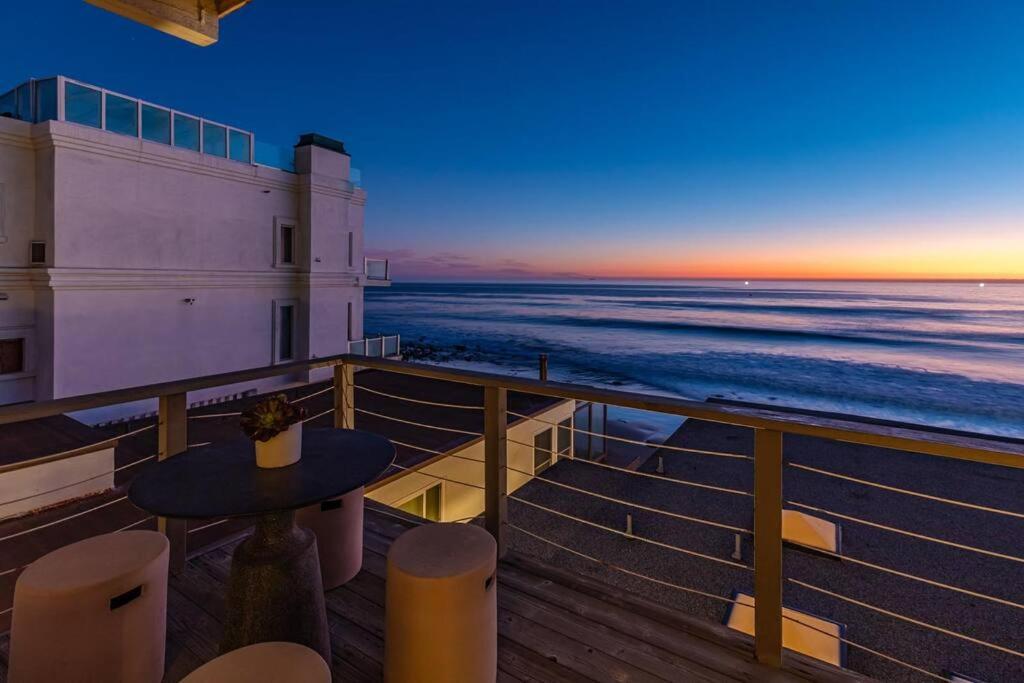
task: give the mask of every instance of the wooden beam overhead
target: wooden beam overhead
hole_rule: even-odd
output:
[[[161,31],[200,46],[207,46],[217,42],[219,35],[219,19],[247,4],[249,0],[84,0],[88,3],[128,19]]]

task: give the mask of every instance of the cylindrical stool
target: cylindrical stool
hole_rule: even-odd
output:
[[[361,570],[363,554],[363,532],[364,486],[338,498],[301,509],[296,513],[296,523],[313,531],[316,536],[322,577],[325,591],[335,588],[351,580]]]
[[[426,524],[404,533],[392,545],[388,553],[386,584],[386,621],[384,678],[389,683],[437,682],[466,683],[494,683],[497,670],[496,542],[484,529],[472,524]]]
[[[183,679],[181,683],[330,683],[331,672],[324,660],[316,651],[296,643],[284,642],[265,642],[244,647],[220,656],[197,669]]]
[[[13,683],[67,681],[159,683],[164,671],[169,543],[164,535],[150,531],[126,531],[93,537],[55,550],[26,567],[16,582],[12,620],[9,680]]]

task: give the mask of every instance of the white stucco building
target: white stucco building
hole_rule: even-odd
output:
[[[252,133],[58,76],[26,83],[0,96],[0,403],[49,399],[343,353],[363,335],[363,286],[387,282],[386,264],[363,261],[365,194],[342,143],[319,135],[303,134],[293,150],[264,145]],[[265,391],[281,379],[190,395],[190,400],[211,400],[252,390]]]

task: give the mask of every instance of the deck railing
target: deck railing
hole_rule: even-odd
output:
[[[390,281],[390,268],[388,259],[380,259],[364,258],[364,272],[368,280],[379,281]]]
[[[349,353],[354,355],[381,358],[393,358],[399,356],[401,352],[401,335],[378,335],[376,336],[367,336],[360,340],[353,340],[349,342]]]
[[[333,406],[308,418],[314,420],[331,414],[336,427],[354,427],[357,412],[368,413],[357,405],[356,368],[371,368],[391,373],[461,383],[483,389],[481,405],[455,404],[394,395],[393,399],[443,408],[483,412],[481,432],[459,430],[435,424],[405,421],[423,428],[458,432],[483,440],[482,476],[474,482],[456,481],[483,491],[483,523],[497,541],[500,555],[506,553],[512,533],[666,590],[676,590],[734,606],[750,606],[742,597],[729,597],[688,582],[688,576],[661,578],[629,565],[628,558],[599,556],[509,518],[509,500],[517,506],[670,552],[725,570],[735,570],[752,576],[754,599],[754,652],[757,660],[768,666],[782,666],[784,621],[793,620],[814,631],[819,628],[783,613],[783,585],[796,586],[848,606],[853,605],[894,624],[905,624],[998,654],[1024,666],[1018,632],[997,643],[991,634],[970,634],[902,614],[783,573],[783,507],[813,511],[847,523],[879,527],[899,536],[981,555],[1020,568],[1022,553],[999,552],[816,507],[784,497],[783,472],[796,470],[946,505],[950,508],[1024,520],[1024,512],[990,507],[784,460],[783,451],[786,437],[813,437],[988,465],[1024,469],[1024,445],[968,436],[776,412],[595,387],[402,362],[363,355],[344,355],[42,402],[0,407],[0,425],[157,397],[159,406],[157,423],[137,428],[157,431],[157,452],[118,469],[172,457],[190,447],[188,422],[225,415],[187,415],[187,393],[204,389],[333,367],[333,386],[302,396],[301,400],[332,392]],[[754,430],[752,453],[664,445],[663,453],[722,459],[742,467],[753,467],[751,489],[584,460],[579,461],[614,476],[652,478],[686,491],[709,491],[753,504],[753,524],[749,527],[627,500],[623,494],[604,493],[509,466],[509,444],[537,448],[509,437],[510,421],[543,420],[533,415],[509,412],[509,391],[655,412]],[[686,545],[687,538],[669,539],[636,533],[628,513],[624,530],[508,490],[509,473],[524,475],[571,495],[585,495],[626,509],[753,539],[753,563],[742,560],[742,555],[724,558]],[[844,555],[843,562],[988,604],[1024,611],[1024,605],[989,591],[975,590],[911,574],[894,567]],[[839,633],[820,631],[830,638],[920,676],[946,680],[931,668],[862,644]],[[180,569],[185,562],[189,534],[217,525],[219,520],[191,530],[177,520],[159,519],[157,527],[171,539],[172,567]],[[2,544],[124,501],[118,498],[0,536],[0,557],[7,557]],[[0,467],[0,475],[72,457],[82,451],[78,449]],[[600,433],[600,437],[648,447],[646,442]],[[24,566],[0,567],[0,578],[17,574]],[[136,527],[153,519],[140,515],[140,519],[110,531]],[[462,456],[421,448],[437,458]]]

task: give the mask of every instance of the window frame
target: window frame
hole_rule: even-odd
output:
[[[14,370],[4,371],[2,364],[2,353],[0,353],[0,377],[5,379],[11,376],[24,376],[28,369],[28,363],[27,342],[26,338],[23,334],[22,336],[12,336],[0,338],[0,345],[10,342],[20,342],[19,357],[20,355],[20,368]]]
[[[32,266],[46,266],[48,261],[47,244],[45,240],[31,240],[29,243],[29,264]],[[34,252],[36,246],[41,246],[43,250],[43,260],[35,260],[35,256]]]
[[[299,268],[301,260],[299,256],[300,232],[298,221],[292,218],[275,216],[274,220],[273,237],[273,266],[280,269],[293,270]],[[284,261],[283,234],[285,226],[292,229],[292,261]]]
[[[533,439],[533,472],[534,476],[539,475],[552,466],[554,459],[555,442],[554,439],[554,427],[549,427],[535,433]],[[546,435],[548,441],[548,445],[546,449],[538,446],[538,438]],[[546,463],[539,463],[538,452],[546,453]]]
[[[299,304],[298,299],[278,299],[273,301],[272,326],[272,364],[276,364],[292,362],[298,359],[298,346],[299,336],[298,332]],[[292,310],[291,327],[291,356],[286,358],[281,356],[281,332],[282,310],[290,306]]]

